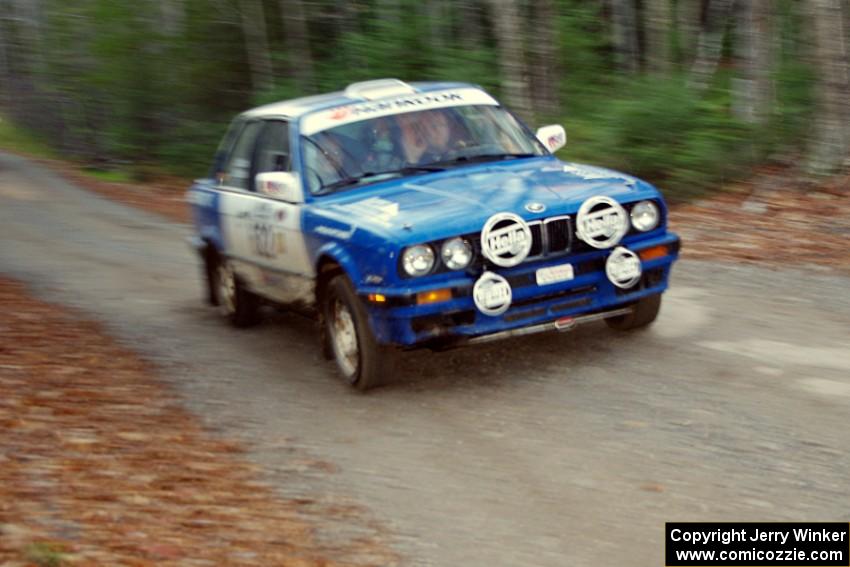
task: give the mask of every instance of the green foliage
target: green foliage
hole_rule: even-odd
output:
[[[85,174],[95,179],[108,182],[117,183],[126,183],[131,182],[135,179],[128,171],[120,170],[106,170],[87,168],[83,170]]]
[[[466,81],[479,84],[499,96],[501,83],[494,9],[480,0],[451,3],[410,0],[305,1],[314,84],[300,86],[290,72],[305,54],[295,52],[287,37],[280,0],[261,0],[274,70],[273,85],[263,92],[253,92],[240,1],[186,0],[179,2],[92,0],[43,0],[44,20],[39,44],[20,18],[0,19],[0,35],[28,45],[10,52],[12,73],[26,79],[34,94],[14,101],[7,115],[39,134],[34,138],[0,121],[0,144],[41,155],[48,150],[37,139],[50,140],[50,146],[86,162],[122,164],[133,174],[159,167],[191,177],[206,172],[217,142],[235,113],[255,105],[344,88],[350,82],[381,77],[420,80]],[[654,181],[672,196],[684,198],[720,186],[726,178],[746,176],[748,166],[776,152],[787,152],[798,148],[812,117],[814,70],[801,62],[808,40],[797,0],[778,0],[775,10],[779,38],[774,77],[775,101],[768,124],[758,128],[736,122],[731,111],[730,86],[734,76],[734,33],[726,34],[723,59],[710,89],[700,95],[688,88],[686,76],[628,75],[616,69],[609,12],[596,0],[556,0],[557,16],[553,21],[560,75],[556,93],[571,142],[563,154],[569,159],[607,165]],[[693,42],[674,26],[670,33],[675,69],[683,74],[689,67]],[[528,57],[526,79],[533,78],[533,53],[541,36],[529,24],[534,6],[522,2],[524,46]],[[179,17],[164,16],[166,4],[179,7]],[[463,37],[469,23],[479,30],[473,38]]]
[[[0,115],[0,148],[40,157],[55,157],[55,151],[44,140],[32,132],[17,125],[8,118]]]
[[[657,79],[637,79],[619,84],[610,99],[601,107],[575,118],[575,133],[570,128],[570,120],[566,121],[570,134],[570,144],[564,153],[568,159],[598,163],[636,175],[656,184],[672,199],[686,199],[720,186],[724,179],[740,176],[743,167],[759,159],[764,151],[754,130],[730,117],[727,91],[712,92],[705,98],[697,98],[681,78],[662,80]]]

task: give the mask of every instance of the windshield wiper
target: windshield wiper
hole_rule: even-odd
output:
[[[460,165],[465,164],[512,159],[534,157],[538,154],[530,153],[498,153],[494,154],[489,154],[467,155],[461,156],[448,160],[436,162],[429,165],[443,166]]]
[[[348,187],[370,181],[374,182],[393,177],[399,177],[415,173],[426,172],[435,172],[444,171],[445,168],[434,164],[417,166],[412,165],[392,170],[376,172],[365,172],[355,175],[343,178],[329,184],[322,186],[321,193],[330,192],[344,187]]]

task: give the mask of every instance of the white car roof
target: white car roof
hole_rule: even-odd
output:
[[[395,79],[380,79],[376,80],[351,84],[345,90],[325,94],[303,97],[264,105],[244,112],[241,116],[251,118],[277,116],[291,118],[296,118],[313,111],[355,103],[375,100],[407,94],[415,94],[444,89],[459,88],[480,88],[466,83],[444,82],[424,82],[408,83]]]

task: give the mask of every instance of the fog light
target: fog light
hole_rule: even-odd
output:
[[[426,292],[416,293],[416,301],[417,305],[431,304],[448,301],[452,299],[452,292],[450,288],[445,288]]]
[[[387,299],[385,295],[381,294],[380,294],[370,293],[372,294],[368,294],[368,301],[372,302],[373,303],[385,303]]]
[[[648,261],[663,257],[668,254],[668,249],[666,245],[661,245],[652,247],[639,251],[638,254],[642,261]]]

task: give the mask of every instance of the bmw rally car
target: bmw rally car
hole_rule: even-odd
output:
[[[534,134],[488,93],[473,85],[454,83],[407,83],[392,79],[354,83],[341,92],[256,107],[236,118],[220,145],[211,178],[197,180],[187,195],[193,207],[196,234],[192,240],[204,264],[210,303],[217,304],[236,327],[253,324],[262,302],[315,307],[321,323],[324,350],[351,384],[363,390],[383,380],[391,351],[417,347],[443,348],[545,331],[570,329],[581,323],[603,319],[614,329],[633,329],[653,322],[680,246],[677,236],[666,229],[667,209],[660,193],[646,182],[610,170],[562,162],[552,154],[567,142],[562,126],[545,126]]]

